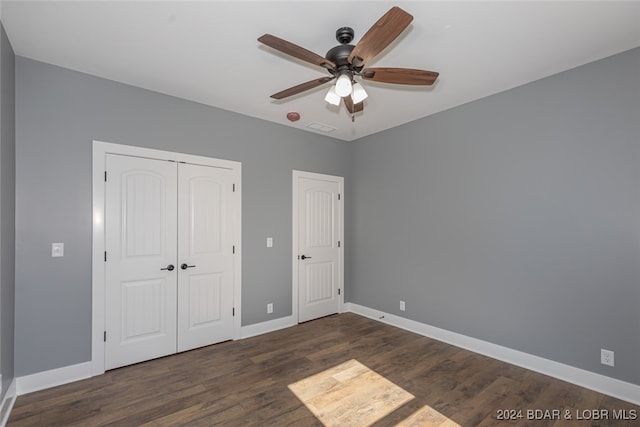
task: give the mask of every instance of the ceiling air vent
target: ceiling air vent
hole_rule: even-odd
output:
[[[326,133],[334,131],[336,128],[326,125],[314,122],[307,125],[308,128],[318,131],[324,132]]]

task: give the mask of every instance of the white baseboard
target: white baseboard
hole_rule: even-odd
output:
[[[345,310],[431,338],[518,366],[537,372],[635,404],[640,406],[640,386],[533,355],[467,336],[373,309],[353,303],[345,303]]]
[[[13,381],[17,383],[17,391],[16,395],[21,395],[80,380],[93,377],[92,365],[92,361],[82,363],[20,377]],[[290,327],[297,324],[291,315],[286,317],[242,327],[240,339],[246,338]]]
[[[291,316],[280,318],[255,324],[241,327],[241,339],[247,338],[275,331],[293,326],[297,324],[297,321]]]
[[[5,394],[0,407],[0,427],[4,427],[7,423],[12,409],[13,409],[17,395],[16,390],[16,379],[14,378],[10,384]]]
[[[17,395],[21,395],[40,390],[88,378],[92,376],[92,362],[85,362],[78,364],[20,377],[17,378]]]

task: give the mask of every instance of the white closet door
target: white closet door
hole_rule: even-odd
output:
[[[106,234],[106,330],[108,335],[105,350],[105,368],[109,369],[174,353],[176,349],[176,309],[177,299],[176,286],[179,269],[176,265],[177,238],[176,163],[142,158],[117,155],[107,155],[106,210],[105,226]]]
[[[187,164],[179,164],[178,171],[178,307],[178,352],[231,339],[233,334],[233,233],[230,197],[232,190],[232,171],[227,169]]]

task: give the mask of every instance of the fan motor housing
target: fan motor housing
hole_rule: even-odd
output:
[[[350,71],[351,74],[360,72],[363,67],[357,67],[350,63],[348,59],[355,46],[349,43],[354,39],[354,30],[350,27],[340,27],[336,32],[336,40],[341,43],[341,44],[331,49],[326,53],[325,58],[333,62],[336,66],[336,70],[330,72],[335,75],[338,72]]]
[[[343,44],[333,48],[329,50],[325,56],[325,58],[335,63],[338,69],[345,66],[349,66],[348,58],[351,52],[356,46],[349,44]]]

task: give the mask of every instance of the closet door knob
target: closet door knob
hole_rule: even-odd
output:
[[[186,270],[188,268],[192,268],[197,266],[194,265],[187,265],[186,263],[182,263],[180,267],[182,270]]]
[[[159,269],[162,270],[164,270],[173,271],[175,267],[173,266],[175,265],[169,264],[167,267]]]

